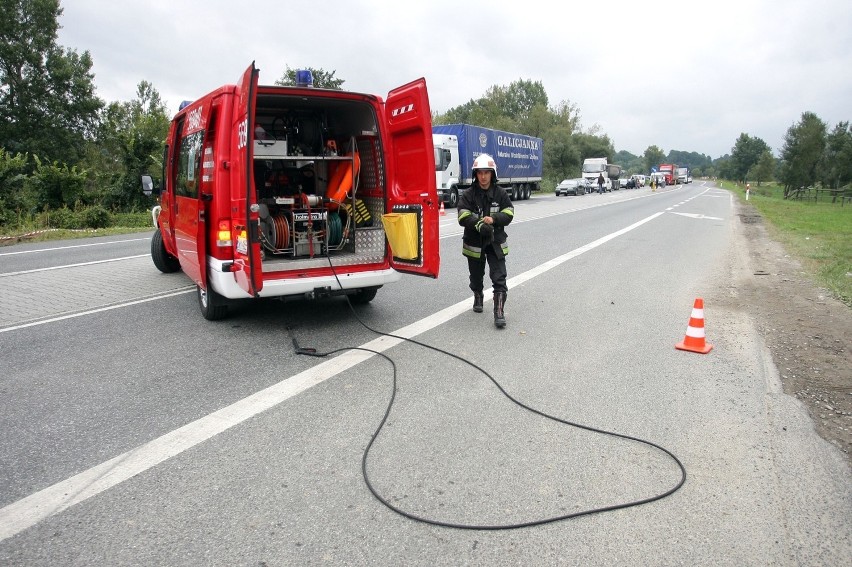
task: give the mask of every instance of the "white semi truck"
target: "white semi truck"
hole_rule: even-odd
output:
[[[599,175],[603,174],[605,181],[605,190],[610,191],[619,189],[619,184],[618,180],[621,174],[621,167],[617,165],[609,163],[607,157],[600,157],[598,158],[586,158],[583,163],[581,174],[584,179],[588,179],[592,187],[596,189]]]

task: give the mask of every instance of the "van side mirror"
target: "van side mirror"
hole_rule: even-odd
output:
[[[156,195],[160,195],[160,188],[155,186],[152,177],[149,175],[144,175],[141,177],[142,183],[142,189],[143,193],[147,196]]]

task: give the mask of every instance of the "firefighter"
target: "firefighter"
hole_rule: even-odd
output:
[[[469,273],[469,286],[474,295],[473,311],[477,313],[483,312],[483,295],[485,266],[487,261],[493,290],[494,310],[494,322],[497,328],[503,328],[506,324],[504,309],[508,289],[506,284],[507,274],[505,257],[508,253],[507,237],[504,227],[513,222],[514,210],[510,197],[505,190],[497,185],[498,178],[494,159],[489,154],[481,154],[475,160],[472,167],[474,183],[459,199],[458,208],[458,222],[464,228],[463,241],[463,254],[467,257]]]

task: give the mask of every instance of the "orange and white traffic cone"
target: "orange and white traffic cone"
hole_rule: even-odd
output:
[[[706,354],[713,348],[713,345],[705,342],[704,315],[704,307],[702,297],[695,300],[684,341],[675,345],[676,349]]]
[[[442,216],[446,215],[444,203],[445,202],[441,201],[439,211],[439,215]]]

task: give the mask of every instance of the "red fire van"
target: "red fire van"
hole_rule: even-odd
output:
[[[353,302],[371,302],[380,286],[398,280],[403,273],[438,277],[439,268],[439,204],[435,188],[430,109],[426,85],[422,78],[391,91],[387,97],[302,86],[258,86],[259,73],[253,62],[235,85],[224,86],[184,106],[172,120],[165,148],[162,188],[154,190],[150,176],[143,177],[143,189],[159,194],[159,205],[153,209],[155,228],[151,249],[154,265],[163,272],[182,270],[196,285],[202,315],[211,321],[225,316],[229,300],[265,297],[348,295]]]

